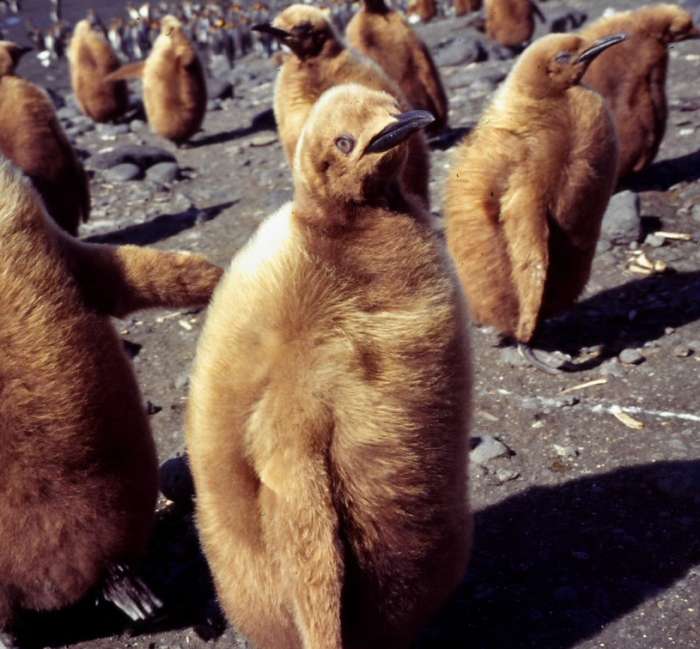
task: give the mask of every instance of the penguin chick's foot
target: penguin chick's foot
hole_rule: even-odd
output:
[[[552,365],[547,362],[536,357],[532,348],[525,343],[519,342],[517,345],[518,351],[522,358],[535,368],[552,375],[558,375],[565,372],[577,371],[584,368],[579,368],[574,364],[566,360],[561,360],[557,361],[557,365]],[[552,360],[556,359],[550,355],[549,356]]]
[[[104,599],[111,602],[119,608],[134,621],[145,620],[151,617],[164,603],[156,596],[136,573],[129,567],[122,564],[117,564],[110,567],[101,593]]]
[[[13,634],[9,633],[10,632],[0,630],[0,649],[17,649],[18,645],[16,644],[16,640]]]

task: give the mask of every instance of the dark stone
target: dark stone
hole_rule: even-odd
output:
[[[91,159],[91,166],[97,169],[109,169],[121,164],[128,163],[135,165],[144,170],[156,164],[163,162],[176,162],[175,156],[169,152],[160,148],[151,146],[122,145],[93,155]]]
[[[195,491],[194,484],[188,461],[187,456],[183,456],[170,458],[163,463],[160,468],[160,489],[162,494],[170,500],[181,506],[191,506]]]
[[[573,9],[562,8],[550,16],[550,33],[560,33],[574,31],[579,29],[587,19],[587,15],[585,12]]]
[[[103,176],[104,180],[108,182],[123,182],[136,180],[142,177],[142,170],[137,166],[131,163],[122,163],[104,171]]]
[[[208,79],[207,84],[208,98],[212,100],[216,99],[221,100],[233,98],[234,94],[234,87],[230,80],[217,78],[215,79]]]
[[[173,162],[163,162],[152,166],[146,171],[146,176],[149,180],[162,185],[171,183],[177,180],[179,176],[180,170],[179,166]]]
[[[623,191],[612,196],[603,218],[600,238],[616,245],[624,245],[639,241],[642,231],[639,196],[635,193],[630,191]]]
[[[434,53],[435,63],[440,66],[449,66],[466,65],[475,62],[483,61],[487,59],[487,53],[485,48],[479,39],[469,36],[461,36],[437,48]]]

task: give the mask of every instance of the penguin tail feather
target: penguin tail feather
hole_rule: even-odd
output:
[[[129,567],[123,564],[114,564],[109,569],[101,594],[104,599],[112,603],[120,609],[134,621],[146,620],[152,617],[156,611],[163,606],[163,602],[156,596],[139,576]]]

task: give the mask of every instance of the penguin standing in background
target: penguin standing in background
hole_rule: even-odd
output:
[[[96,30],[89,20],[81,20],[76,24],[68,51],[68,55],[73,89],[81,111],[98,123],[112,121],[122,116],[130,106],[126,80],[106,82],[105,77],[121,66],[117,55],[103,34]]]
[[[349,45],[381,66],[394,81],[398,84],[412,108],[430,111],[437,119],[424,130],[429,136],[439,136],[446,130],[448,121],[448,100],[437,68],[427,46],[408,24],[401,14],[390,9],[384,0],[364,0],[362,8],[351,20],[346,29],[346,38]]]
[[[490,43],[496,42],[500,46],[518,51],[523,49],[529,42],[535,30],[534,16],[536,15],[543,23],[547,21],[534,0],[485,0],[487,37]]]
[[[64,233],[47,217],[41,199],[24,176],[4,158],[0,164],[0,457],[0,647],[12,646],[11,633],[24,611],[46,611],[67,607],[94,591],[118,605],[135,620],[147,617],[160,603],[133,571],[148,542],[154,520],[158,483],[158,465],[155,447],[135,376],[110,317],[123,318],[135,310],[152,307],[176,308],[206,304],[223,271],[200,256],[169,253],[139,247],[86,244]]]
[[[481,8],[482,4],[482,0],[454,0],[455,13],[457,16],[461,16],[471,12],[477,11]]]
[[[143,99],[148,121],[155,132],[179,145],[192,137],[199,129],[206,113],[207,91],[204,70],[196,49],[185,33],[182,23],[174,16],[166,15],[161,19],[161,30],[146,61],[123,66],[107,77],[108,81],[141,77],[143,81]]]
[[[675,5],[664,4],[622,13],[598,20],[580,33],[585,38],[594,39],[620,32],[628,33],[631,37],[629,41],[606,53],[593,62],[584,76],[583,82],[601,93],[608,103],[614,116],[620,140],[620,157],[617,178],[624,178],[649,166],[655,158],[664,135],[668,114],[666,95],[666,82],[670,44],[700,37],[700,33],[688,12]]]
[[[444,206],[447,238],[475,322],[491,326],[520,343],[521,350],[538,368],[554,371],[534,358],[528,346],[543,319],[571,305],[587,283],[605,208],[616,182],[618,144],[614,121],[601,95],[579,83],[591,61],[603,51],[628,37],[620,34],[592,42],[577,35],[548,35],[531,44],[523,53],[469,137],[457,149],[447,181]]]
[[[0,46],[0,103],[0,153],[8,158],[28,176],[41,195],[49,214],[64,230],[73,235],[77,235],[79,224],[88,220],[90,211],[89,181],[82,165],[64,131],[55,113],[54,104],[46,92],[28,81],[14,75],[19,52],[24,49],[9,41],[1,41]]]
[[[463,578],[470,552],[471,528],[467,489],[471,377],[466,316],[458,280],[432,217],[402,192],[399,176],[407,154],[406,137],[433,119],[424,111],[403,112],[394,98],[355,83],[331,88],[316,103],[301,134],[293,167],[295,198],[267,220],[235,259],[216,293],[199,343],[191,387],[186,436],[197,494],[197,523],[221,604],[237,628],[260,649],[369,649],[378,647],[405,648]]]
[[[274,99],[274,111],[279,134],[288,163],[293,166],[297,143],[307,117],[320,95],[333,86],[345,83],[359,83],[373,89],[387,92],[398,100],[403,110],[412,108],[400,89],[377,64],[344,45],[331,22],[321,10],[311,6],[296,4],[288,7],[277,16],[271,25],[256,25],[255,30],[268,32],[293,53],[286,58],[277,76]],[[409,156],[402,174],[403,187],[410,193],[420,198],[425,207],[429,206],[429,152],[423,133],[415,133],[409,140]]]

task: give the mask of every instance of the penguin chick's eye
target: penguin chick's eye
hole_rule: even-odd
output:
[[[349,136],[339,136],[335,141],[336,146],[343,154],[347,155],[351,153],[355,146],[355,142],[353,138]]]
[[[570,62],[572,57],[570,52],[560,52],[555,58],[556,63],[560,65],[566,65]]]

